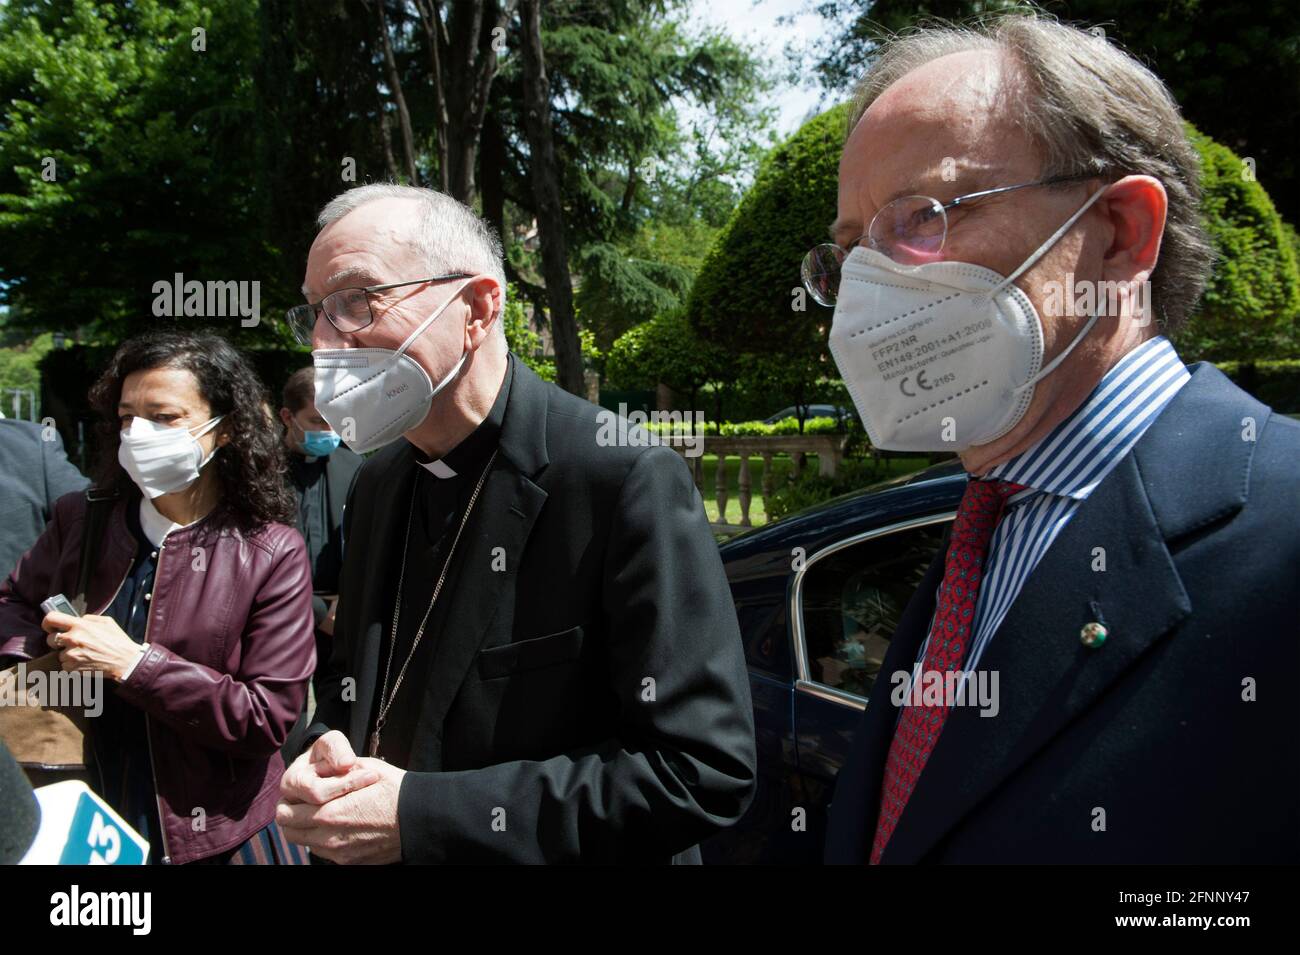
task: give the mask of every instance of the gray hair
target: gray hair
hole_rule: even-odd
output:
[[[390,198],[410,200],[418,204],[414,241],[417,249],[432,274],[463,272],[488,275],[496,279],[501,286],[501,306],[495,323],[504,339],[504,310],[506,291],[502,245],[492,226],[462,203],[442,193],[430,189],[392,183],[373,183],[354,187],[338,195],[324,206],[317,218],[317,226],[322,229],[369,202]]]
[[[1035,12],[1002,14],[967,25],[929,24],[884,40],[857,91],[849,120],[849,132],[883,90],[912,70],[952,53],[987,50],[1003,56],[1024,82],[1024,101],[1016,119],[1042,150],[1045,177],[1089,172],[1113,181],[1127,175],[1148,175],[1162,182],[1169,200],[1159,259],[1150,279],[1152,299],[1164,330],[1173,333],[1183,325],[1202,294],[1214,262],[1215,250],[1200,220],[1200,156],[1187,140],[1178,106],[1160,79],[1098,32],[1077,29]]]

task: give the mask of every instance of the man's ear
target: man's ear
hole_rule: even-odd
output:
[[[470,346],[475,349],[481,345],[490,332],[494,331],[494,323],[500,320],[504,290],[496,280],[489,276],[482,276],[470,285],[470,303],[471,313],[467,328]]]
[[[1103,278],[1109,281],[1147,281],[1157,262],[1167,213],[1167,195],[1159,179],[1143,175],[1130,175],[1110,185],[1099,203],[1101,213],[1106,217],[1112,229],[1111,240],[1103,258]]]

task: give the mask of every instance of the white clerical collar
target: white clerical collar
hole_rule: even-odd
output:
[[[173,531],[190,525],[180,525],[173,522],[158,511],[152,501],[146,496],[141,497],[139,516],[142,530],[147,539],[156,547],[162,544],[167,535]]]
[[[457,477],[457,472],[449,466],[441,459],[428,462],[422,462],[417,459],[417,463],[439,479],[447,479]]]

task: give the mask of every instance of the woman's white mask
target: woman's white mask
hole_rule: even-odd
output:
[[[119,462],[144,494],[151,499],[186,488],[198,478],[202,469],[218,451],[217,447],[205,456],[198,438],[210,431],[223,419],[224,415],[215,417],[199,426],[197,430],[166,426],[139,416],[133,417],[130,426],[120,433]]]

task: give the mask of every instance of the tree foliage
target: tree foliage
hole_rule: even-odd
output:
[[[617,339],[609,351],[606,367],[607,379],[620,389],[649,389],[661,383],[690,398],[693,406],[695,397],[705,385],[723,382],[729,365],[721,349],[697,337],[682,308],[674,308],[634,327]]]
[[[179,273],[198,280],[258,280],[265,260],[255,181],[250,52],[256,48],[256,4],[245,0],[209,6],[194,0],[136,0],[130,4],[98,4],[85,0],[16,0],[0,7],[0,86],[7,104],[0,117],[0,282],[17,318],[32,327],[71,330],[91,323],[110,336],[127,335],[157,321],[152,314],[153,284]],[[230,333],[239,339],[249,337],[233,319]],[[204,30],[204,50],[196,50],[196,30]]]
[[[1288,218],[1300,218],[1300,163],[1291,144],[1300,114],[1300,23],[1294,4],[1277,0],[1174,0],[1136,3],[1131,0],[1043,0],[1039,7],[1067,22],[1099,28],[1150,67],[1169,87],[1190,121],[1212,138],[1255,160],[1259,177]],[[809,6],[828,20],[831,27],[803,54],[828,90],[844,92],[861,78],[881,36],[901,31],[928,18],[962,20],[1032,6],[1023,0],[813,0]]]
[[[767,157],[748,191],[711,248],[691,290],[686,314],[700,337],[728,351],[745,381],[798,404],[806,403],[817,380],[833,371],[826,346],[831,310],[815,303],[800,286],[799,265],[806,250],[826,239],[826,230],[836,212],[838,161],[846,127],[847,106],[838,106],[811,120]]]

